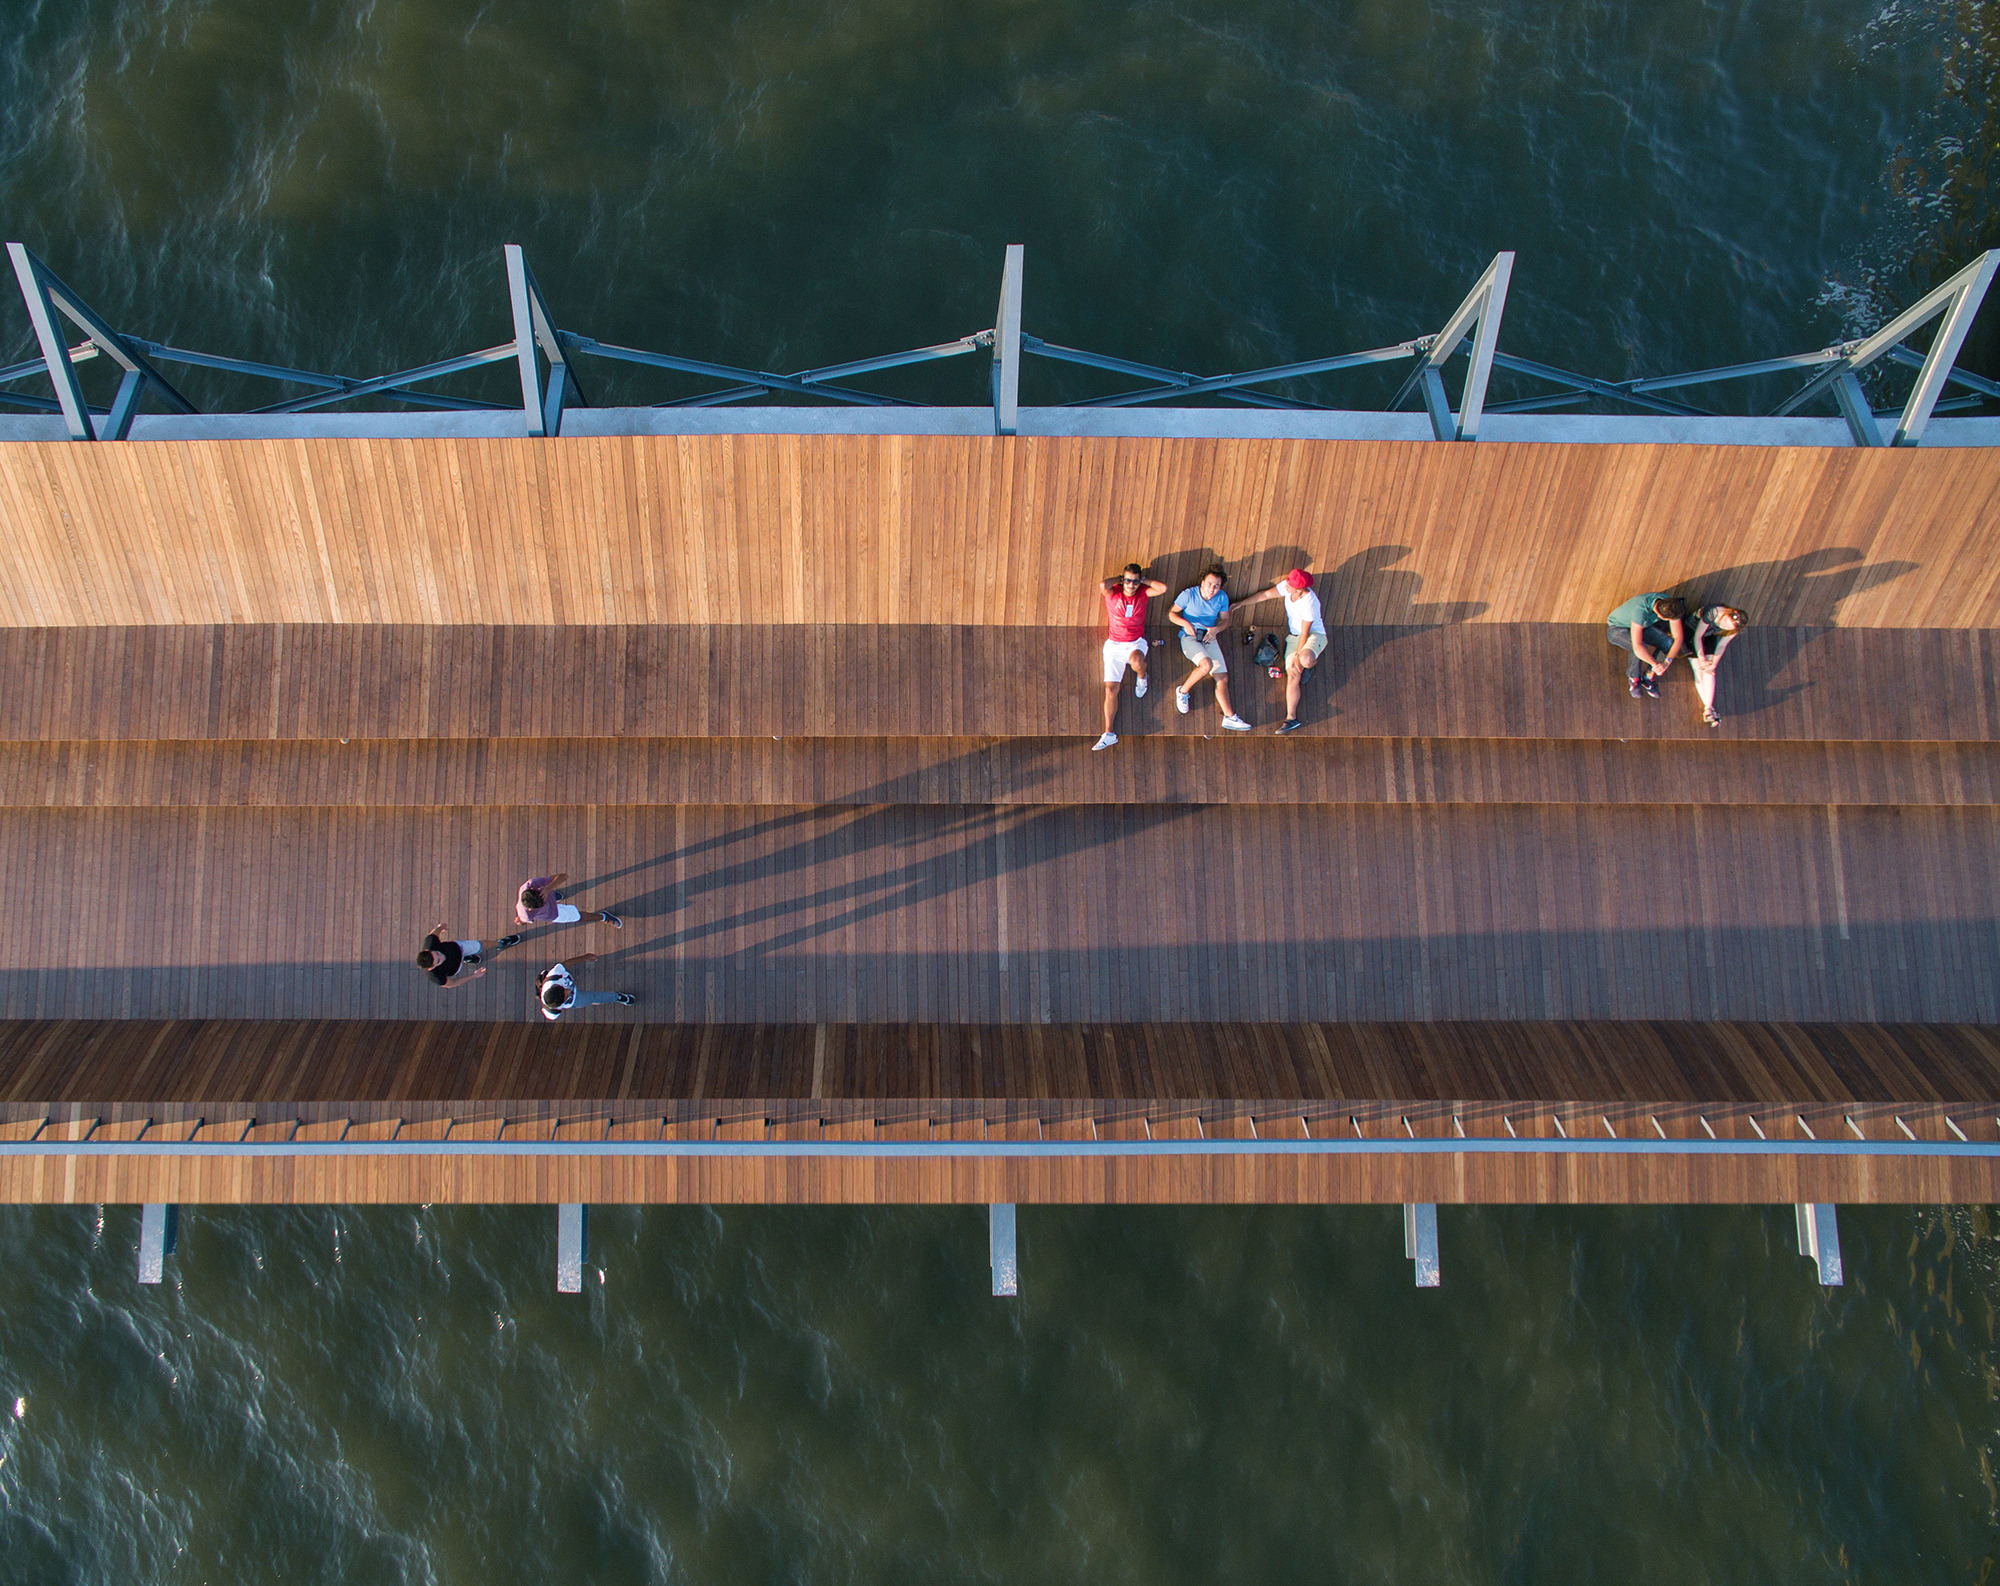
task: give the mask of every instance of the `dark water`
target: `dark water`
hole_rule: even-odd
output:
[[[1444,1289],[1413,1289],[1394,1210],[1023,1210],[1021,1299],[989,1298],[979,1211],[599,1209],[585,1296],[554,1293],[552,1210],[190,1211],[169,1287],[134,1288],[135,1209],[0,1212],[0,1578],[10,1581],[1496,1581],[1984,1581],[1994,1562],[1995,1245],[1984,1211],[1843,1210],[1848,1287],[1823,1292],[1791,1243],[1790,1210],[1444,1210]]]
[[[1996,1272],[1985,1212],[1843,1211],[1849,1286],[1821,1292],[1778,1210],[1444,1212],[1445,1289],[1414,1291],[1391,1211],[1024,1210],[1024,1298],[991,1300],[975,1211],[600,1209],[589,1294],[557,1297],[548,1210],[191,1211],[166,1289],[133,1284],[137,1211],[0,1210],[0,1582],[93,1581],[1987,1581],[1995,1561]],[[1030,331],[1199,370],[1247,366],[1433,330],[1497,247],[1520,250],[1507,346],[1612,377],[1817,345],[1870,306],[1838,290],[1885,242],[1883,169],[1937,94],[1926,36],[1848,0],[1379,0],[1339,5],[767,0],[749,5],[16,0],[0,17],[0,219],[123,324],[160,340],[370,373],[507,337],[498,244],[523,241],[562,323],[604,338],[783,368],[878,352],[990,324],[1002,243],[1027,242]],[[976,371],[885,380],[908,395],[979,401]],[[597,400],[660,400],[686,388],[642,375],[600,383]],[[1311,394],[1364,406],[1385,394],[1362,375]],[[1028,401],[1095,388],[1036,368]],[[0,344],[26,355],[25,318],[0,309]],[[190,376],[210,401],[247,394]]]
[[[100,0],[16,0],[0,23],[0,218],[124,326],[180,344],[370,375],[511,337],[499,244],[523,242],[561,324],[603,339],[774,368],[798,368],[912,346],[992,325],[1002,245],[1028,245],[1026,328],[1045,338],[1209,372],[1375,345],[1436,329],[1498,248],[1520,252],[1504,342],[1510,350],[1615,379],[1817,347],[1869,304],[1825,297],[1881,239],[1887,163],[1938,95],[1935,40],[1920,27],[1876,25],[1881,0],[1137,0],[573,0]],[[883,377],[881,388],[947,402],[985,401],[984,371],[965,363]],[[677,377],[599,366],[593,401],[659,401],[692,389]],[[1341,405],[1378,405],[1397,375],[1376,370],[1326,377],[1302,393]],[[1024,401],[1103,390],[1103,377],[1033,361]],[[197,399],[246,399],[215,375],[188,374]],[[510,399],[504,367],[452,388]],[[0,336],[26,357],[26,320],[0,310]]]

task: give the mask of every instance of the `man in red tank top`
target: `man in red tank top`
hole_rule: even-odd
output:
[[[1108,636],[1103,646],[1104,731],[1092,749],[1105,750],[1119,742],[1114,727],[1119,693],[1126,670],[1136,674],[1135,698],[1143,698],[1147,692],[1146,657],[1149,648],[1145,635],[1149,599],[1168,593],[1165,583],[1146,579],[1140,564],[1132,563],[1117,577],[1104,580],[1101,585],[1108,621]]]

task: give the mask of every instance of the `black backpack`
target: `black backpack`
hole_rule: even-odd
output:
[[[1272,666],[1279,663],[1282,655],[1282,650],[1275,633],[1266,633],[1253,656],[1253,664],[1262,667]],[[1254,633],[1246,633],[1245,642],[1249,642],[1255,637]]]

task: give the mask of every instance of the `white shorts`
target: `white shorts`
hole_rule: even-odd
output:
[[[567,902],[557,903],[557,918],[553,923],[561,925],[578,923],[581,919],[580,908]]]
[[[1106,640],[1103,646],[1103,681],[1107,684],[1114,684],[1121,681],[1127,669],[1131,657],[1135,654],[1142,657],[1149,652],[1148,641],[1143,638],[1131,641]]]
[[[1213,637],[1202,643],[1183,630],[1179,639],[1183,654],[1190,663],[1198,665],[1205,660],[1209,665],[1214,676],[1227,675],[1228,668],[1221,647]]]

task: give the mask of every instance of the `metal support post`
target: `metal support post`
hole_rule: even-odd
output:
[[[1016,1206],[1012,1204],[994,1204],[989,1207],[989,1248],[993,1296],[998,1297],[1012,1297],[1018,1295],[1018,1268],[1016,1234],[1017,1229]]]
[[[1815,1260],[1820,1281],[1824,1286],[1843,1286],[1844,1279],[1835,1208],[1832,1204],[1800,1203],[1795,1208],[1800,1254]]]
[[[1390,405],[1391,412],[1400,407],[1413,391],[1421,391],[1437,439],[1476,441],[1497,343],[1497,337],[1515,256],[1512,251],[1499,252],[1440,332],[1423,347],[1418,365]],[[1438,371],[1470,335],[1472,342],[1469,365],[1458,413],[1452,416]]]
[[[554,327],[544,299],[519,245],[504,245],[525,418],[530,436],[555,436],[560,434],[561,413],[566,405],[588,406],[572,368],[567,363],[562,338]],[[545,390],[542,385],[536,361],[537,347],[548,363],[550,372]]]
[[[19,242],[8,243],[8,253],[71,440],[125,439],[139,400],[148,388],[173,411],[192,414],[197,410],[129,340],[116,331]],[[119,392],[102,428],[94,423],[57,317],[58,312],[85,333],[92,348],[114,360],[125,373]]]
[[[994,335],[993,356],[993,399],[995,434],[1009,437],[1017,432],[1018,421],[1024,245],[1009,244],[1005,252],[1002,284]]]
[[[561,1203],[558,1212],[558,1292],[563,1293],[581,1293],[582,1275],[588,1252],[587,1208],[581,1204]]]
[[[1415,1283],[1418,1288],[1437,1288],[1441,1283],[1437,1214],[1435,1203],[1407,1203],[1402,1206],[1405,1256],[1414,1263]]]
[[[162,1282],[165,1257],[174,1252],[177,1242],[178,1206],[170,1204],[147,1203],[143,1206],[138,1261],[138,1282],[143,1285],[156,1285]]]
[[[1941,314],[1945,320],[1935,333],[1889,444],[1905,447],[1918,444],[1988,288],[2000,264],[2000,248],[1987,251],[1874,334],[1855,344],[1774,411],[1776,416],[1788,415],[1832,387],[1859,446],[1882,444],[1870,413],[1867,426],[1856,423],[1854,398],[1845,391],[1844,379],[1858,374],[1899,346],[1909,335]]]

